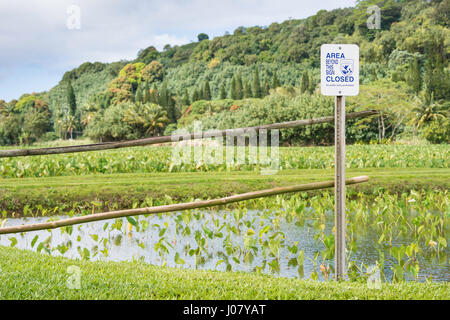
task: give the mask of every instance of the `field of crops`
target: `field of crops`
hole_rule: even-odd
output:
[[[322,192],[310,197],[307,193],[274,197],[239,203],[232,207],[206,210],[196,210],[149,216],[131,217],[47,231],[5,236],[0,237],[0,245],[22,248],[53,255],[90,260],[137,260],[157,265],[197,269],[266,273],[325,281],[333,277],[334,244],[333,217],[334,200],[331,192]],[[114,210],[131,201],[133,207],[152,206],[179,202],[168,195],[193,188],[194,181],[207,189],[218,189],[215,184],[229,185],[233,193],[237,190],[232,176],[250,183],[242,188],[258,188],[261,183],[273,184],[290,182],[289,172],[294,171],[292,179],[299,181],[299,175],[308,174],[308,179],[318,179],[331,172],[334,165],[334,147],[279,148],[279,170],[285,170],[283,174],[260,180],[255,178],[262,167],[248,163],[237,165],[193,163],[174,165],[171,146],[160,146],[47,156],[8,158],[0,159],[0,174],[5,179],[3,216],[0,223],[6,225],[39,222],[70,216],[90,214],[104,209]],[[403,187],[401,193],[377,188],[371,189],[370,194],[357,191],[348,194],[347,204],[348,216],[347,229],[349,277],[353,280],[365,280],[376,266],[383,281],[428,280],[446,281],[450,267],[448,261],[449,196],[445,188],[408,189]],[[445,174],[450,166],[450,147],[445,145],[353,145],[347,147],[346,158],[348,172],[359,171],[387,171],[377,178],[382,187],[400,170],[405,184],[417,174]],[[104,203],[80,191],[85,188],[88,193],[105,192],[99,186],[107,180],[111,197]],[[53,194],[46,203],[31,202],[30,193],[44,199]],[[130,199],[114,197],[130,187],[137,187],[127,194]],[[11,201],[10,211],[20,211],[19,215],[6,216]],[[165,196],[153,198],[152,189],[161,192]],[[170,179],[183,180],[191,186],[179,185]],[[140,189],[145,198],[138,198],[133,190]],[[209,193],[202,189],[197,193],[206,198]],[[308,169],[322,169],[315,172],[299,172]],[[99,184],[94,184],[97,179],[105,179]],[[24,183],[25,189],[14,184]],[[244,172],[227,173],[227,170]],[[66,190],[63,184],[71,184]]]
[[[172,147],[140,147],[124,149],[73,154],[11,158],[0,159],[0,174],[2,178],[40,177],[93,174],[104,173],[123,173],[140,172],[145,173],[168,172],[181,172],[238,170],[253,171],[260,169],[258,165],[248,163],[230,166],[224,163],[220,164],[207,164],[203,162],[195,162],[177,165],[173,163]],[[346,158],[347,168],[450,168],[450,145],[353,145],[347,147]],[[292,148],[279,148],[279,170],[292,169],[328,169],[334,167],[334,147],[292,147]]]

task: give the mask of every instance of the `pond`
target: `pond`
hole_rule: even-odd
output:
[[[301,216],[288,208],[253,210],[244,208],[228,210],[195,210],[102,221],[50,230],[0,236],[0,245],[17,247],[65,257],[95,260],[131,261],[140,260],[150,264],[197,269],[261,272],[284,277],[324,280],[332,277],[334,260],[334,238],[333,234],[334,216],[332,210],[323,210],[319,215],[317,208],[303,206]],[[408,249],[416,239],[408,237],[393,237],[388,244],[380,242],[380,233],[361,224],[361,231],[350,215],[347,238],[349,269],[361,276],[367,276],[368,270],[377,266],[384,281],[391,281],[400,266],[405,280],[417,280],[450,281],[449,249],[444,247],[439,251],[432,247],[423,246],[413,257],[407,253],[414,249]],[[8,218],[4,226],[35,223],[48,221],[49,217]],[[404,249],[399,259],[397,247]],[[61,219],[66,216],[51,217]],[[411,269],[408,265],[417,266]]]

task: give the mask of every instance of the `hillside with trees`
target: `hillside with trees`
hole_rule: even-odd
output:
[[[25,94],[18,99],[7,102],[0,100],[0,141],[1,145],[24,144],[57,139],[69,139],[85,136],[97,141],[112,141],[168,134],[178,128],[189,127],[193,121],[201,119],[205,128],[228,128],[307,118],[333,114],[333,99],[319,95],[320,47],[322,43],[354,43],[360,46],[361,84],[360,96],[348,98],[349,110],[378,109],[381,115],[369,119],[351,122],[347,133],[349,142],[384,142],[407,136],[421,136],[433,143],[448,143],[450,139],[449,111],[450,107],[449,30],[450,0],[390,0],[380,1],[366,0],[357,2],[356,7],[317,12],[314,16],[300,20],[293,19],[267,26],[239,27],[233,33],[210,39],[206,33],[198,34],[198,41],[182,46],[166,45],[161,52],[151,46],[138,52],[136,60],[111,63],[87,62],[65,74],[59,84],[47,92]],[[282,142],[288,144],[310,144],[325,145],[333,142],[332,125],[326,124],[304,129],[293,129],[282,131]],[[381,30],[367,29],[367,8],[375,3],[381,8]]]

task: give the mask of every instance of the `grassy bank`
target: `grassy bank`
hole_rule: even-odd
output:
[[[0,179],[0,207],[6,212],[20,215],[26,206],[31,209],[41,206],[45,208],[73,208],[77,206],[90,206],[95,201],[101,203],[96,210],[109,209],[113,204],[115,208],[127,208],[146,199],[151,198],[157,201],[163,201],[167,196],[176,201],[183,201],[194,198],[206,199],[267,188],[334,179],[334,169],[281,170],[277,175],[262,175],[256,172],[206,172],[142,173],[104,174],[81,176],[46,177],[40,178],[16,178]],[[448,189],[450,185],[450,169],[410,168],[367,168],[365,169],[347,169],[347,176],[369,175],[370,179],[368,183],[349,187],[347,192],[363,192],[367,194],[371,194],[380,189],[393,193],[397,193],[420,189]]]
[[[369,289],[365,283],[337,283],[333,281],[323,282],[281,278],[258,274],[205,271],[195,271],[153,266],[138,262],[95,262],[74,260],[10,248],[0,247],[0,299],[409,299],[450,299],[450,283],[413,283],[383,284],[382,289]],[[67,282],[69,275],[67,268],[74,265],[81,269],[81,289],[68,289]]]

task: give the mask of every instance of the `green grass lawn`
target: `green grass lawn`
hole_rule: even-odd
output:
[[[333,281],[322,282],[283,278],[259,274],[206,271],[196,271],[154,266],[138,262],[97,262],[74,260],[10,248],[0,247],[0,299],[214,299],[407,299],[450,299],[450,283],[413,283],[383,284],[381,289],[369,289],[365,283],[344,282],[340,283]],[[81,289],[68,289],[67,282],[70,276],[68,266],[76,266],[80,268]]]
[[[118,209],[129,208],[135,202],[143,201],[145,198],[162,199],[169,195],[174,201],[184,201],[194,198],[204,199],[224,196],[261,189],[334,179],[334,169],[281,170],[277,175],[262,175],[256,172],[206,172],[184,173],[144,173],[104,174],[80,176],[70,176],[35,178],[16,178],[0,179],[0,207],[9,213],[13,212],[20,215],[26,205],[31,208],[40,205],[46,208],[71,208],[75,205],[85,205],[95,200],[117,205]],[[347,169],[347,177],[362,175],[368,175],[371,180],[367,183],[348,187],[348,193],[359,191],[370,194],[379,189],[394,193],[423,188],[435,188],[448,189],[450,184],[450,169],[442,168],[437,169],[417,168],[368,168],[366,169]]]

